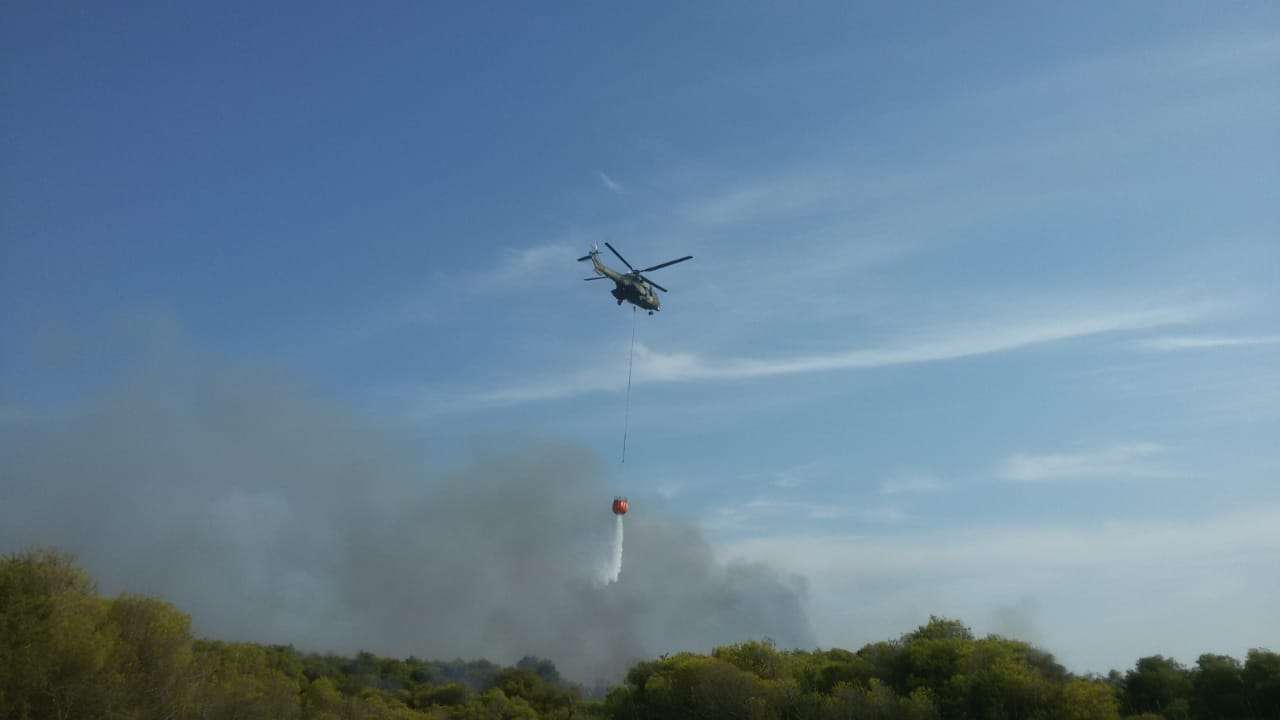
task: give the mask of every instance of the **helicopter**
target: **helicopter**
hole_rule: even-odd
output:
[[[622,273],[606,266],[599,259],[600,252],[598,246],[594,246],[588,255],[578,258],[579,262],[590,260],[597,276],[583,279],[589,281],[609,278],[615,282],[615,287],[610,291],[619,306],[625,301],[648,311],[649,316],[661,309],[661,303],[653,288],[666,292],[665,289],[642,274],[692,259],[691,255],[680,258],[639,270],[635,269],[611,244],[605,241],[605,245],[631,272]]]

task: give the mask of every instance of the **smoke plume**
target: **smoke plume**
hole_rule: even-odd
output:
[[[593,455],[567,443],[494,448],[460,467],[432,467],[410,428],[374,427],[340,406],[317,400],[269,375],[184,360],[179,363],[154,363],[72,418],[21,420],[0,434],[0,551],[10,552],[33,545],[52,545],[74,552],[107,592],[155,593],[191,613],[197,631],[210,637],[293,644],[303,649],[437,658],[482,657],[509,663],[528,653],[551,658],[568,676],[582,681],[615,678],[636,658],[769,635],[784,646],[812,646],[801,581],[757,564],[719,564],[695,526],[649,514],[635,516],[626,574],[620,574],[622,523],[616,520],[611,584],[599,584],[600,550],[609,542],[609,496],[600,467]]]

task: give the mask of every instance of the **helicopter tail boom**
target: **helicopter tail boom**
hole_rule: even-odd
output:
[[[601,277],[606,277],[616,282],[620,281],[621,275],[604,265],[599,259],[600,251],[598,246],[593,246],[590,252],[585,256],[578,258],[578,262],[591,261],[594,271]]]

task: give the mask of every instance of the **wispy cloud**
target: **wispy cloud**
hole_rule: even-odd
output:
[[[25,420],[29,417],[28,413],[21,408],[15,405],[8,405],[0,404],[0,424],[11,423],[17,423]]]
[[[724,190],[689,203],[683,210],[683,216],[696,224],[715,226],[731,225],[801,211],[842,198],[849,198],[854,191],[854,182],[849,178],[806,171],[753,182]]]
[[[944,489],[944,484],[938,479],[930,475],[912,474],[905,474],[893,477],[883,481],[880,485],[880,494],[887,496],[905,494],[921,494],[937,492]]]
[[[904,538],[851,536],[812,532],[745,539],[721,545],[725,554],[776,563],[815,575],[828,575],[838,568],[845,577],[856,578],[888,573],[906,578],[931,569],[952,573],[953,566],[974,563],[994,568],[1038,568],[1097,567],[1101,561],[1143,561],[1152,557],[1217,562],[1232,549],[1272,558],[1280,546],[1280,507],[1273,506],[1191,522],[1157,521],[1109,522],[1086,526],[994,526],[930,531]]]
[[[375,305],[361,308],[344,317],[328,320],[327,329],[332,337],[358,341],[415,324],[438,322],[452,312],[450,304],[482,294],[487,297],[513,293],[528,293],[532,286],[547,287],[563,280],[567,272],[574,272],[573,259],[581,254],[581,248],[574,248],[567,242],[559,241],[518,248],[501,248],[474,269],[459,269],[449,272],[437,271],[409,291],[384,298]]]
[[[475,274],[472,280],[487,287],[492,283],[526,279],[556,268],[563,268],[576,257],[574,249],[564,242],[555,242],[520,248],[504,248],[498,261],[492,268]]]
[[[1083,149],[1096,151],[1100,143],[1131,148],[1135,142],[1159,142],[1163,135],[1152,127],[1195,130],[1203,126],[1205,113],[1218,117],[1234,106],[1222,100],[1236,89],[1222,79],[1270,77],[1280,59],[1280,44],[1273,33],[1251,33],[1194,43],[1176,42],[1157,46],[1127,47],[1117,52],[1095,55],[1002,85],[975,92],[972,88],[943,101],[952,105],[991,109],[1017,107],[1044,101],[1046,95],[1104,97],[1106,102],[1073,104],[1070,109],[1081,121],[1069,124],[1071,129],[1048,138],[1033,134],[1012,138],[1004,132],[993,145],[976,146],[932,164],[890,172],[878,167],[873,175],[851,173],[838,164],[803,167],[773,177],[752,179],[693,200],[681,211],[684,217],[697,224],[711,226],[737,225],[801,213],[811,217],[815,211],[845,212],[854,207],[865,213],[865,202],[907,193],[919,199],[958,190],[947,178],[971,175],[973,167],[1009,164],[1042,168],[1048,163],[1032,161],[1077,154]],[[1171,86],[1184,87],[1190,82],[1214,92],[1195,93],[1190,102],[1173,102],[1157,90]],[[964,188],[959,188],[963,206],[972,204],[975,198]],[[1134,104],[1134,111],[1116,115],[1116,104]],[[1010,190],[1016,191],[1026,180],[1017,175]],[[842,66],[848,59],[832,60],[831,68]],[[1106,116],[1106,122],[1092,122],[1100,112]],[[1007,210],[1007,197],[994,206]],[[992,188],[984,185],[982,195],[989,196]],[[1264,98],[1267,107],[1274,107],[1274,99]]]
[[[817,461],[813,461],[786,468],[776,473],[770,483],[774,487],[782,489],[794,489],[809,483],[821,474],[821,463]]]
[[[707,529],[716,532],[728,532],[773,527],[788,519],[800,523],[809,523],[829,521],[847,521],[861,524],[888,525],[899,524],[908,520],[909,516],[897,508],[889,507],[854,507],[847,503],[837,502],[819,502],[783,499],[770,496],[761,496],[739,504],[719,507],[705,520],[704,525]]]
[[[715,358],[693,353],[661,353],[640,344],[636,345],[634,383],[673,383],[719,381],[739,381],[791,375],[877,368],[944,361],[1016,350],[1040,344],[1087,337],[1107,333],[1145,329],[1186,322],[1202,317],[1210,308],[1199,305],[1176,305],[1132,310],[1025,317],[1003,323],[990,322],[919,336],[879,347],[855,348],[836,353],[767,358]],[[471,397],[475,404],[507,404],[563,398],[590,392],[619,390],[621,383],[596,371],[582,371],[547,381],[480,393]]]
[[[1004,460],[997,469],[996,476],[1010,482],[1037,483],[1089,479],[1109,480],[1175,478],[1178,474],[1155,461],[1167,452],[1165,447],[1154,443],[1120,444],[1105,448],[1080,451],[1039,454],[1017,453]]]
[[[905,512],[896,508],[885,506],[880,507],[866,508],[859,510],[854,513],[855,517],[865,522],[892,525],[906,522],[911,519],[911,516]]]
[[[655,492],[662,498],[666,500],[670,500],[678,496],[684,491],[685,487],[684,483],[676,482],[664,482],[655,486]]]
[[[1280,630],[1280,618],[1267,600],[1278,588],[1272,569],[1280,544],[1280,508],[1275,505],[1200,519],[1112,521],[1082,525],[1005,525],[942,529],[920,528],[918,532],[880,536],[812,531],[751,536],[717,543],[723,558],[773,563],[806,575],[813,586],[815,624],[832,645],[852,647],[906,630],[935,613],[980,619],[1002,598],[1039,597],[1048,630],[1042,640],[1076,671],[1104,671],[1129,665],[1136,656],[1159,651],[1193,659],[1208,646],[1240,652]],[[1240,619],[1237,623],[1206,622],[1205,617],[1222,618],[1229,613]],[[1152,637],[1166,638],[1163,645],[1152,646]],[[859,598],[850,608],[849,597]]]
[[[615,180],[602,170],[597,172],[598,177],[605,188],[616,194],[623,194],[625,190],[623,185]]]
[[[1268,345],[1280,344],[1280,335],[1268,336],[1166,336],[1144,339],[1137,342],[1138,346],[1144,349],[1159,351],[1170,351]]]

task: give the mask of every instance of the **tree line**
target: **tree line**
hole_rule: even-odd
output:
[[[52,550],[35,550],[0,557],[0,718],[7,720],[81,719],[164,720],[477,720],[719,718],[813,720],[905,719],[1044,720],[1280,720],[1280,654],[1252,649],[1243,663],[1229,656],[1205,654],[1191,668],[1159,655],[1140,658],[1132,669],[1103,676],[1078,676],[1068,672],[1048,653],[1024,642],[996,636],[978,638],[960,621],[938,618],[896,640],[871,643],[858,650],[778,650],[770,641],[751,641],[715,648],[710,654],[682,653],[639,662],[604,697],[585,698],[581,688],[563,679],[549,660],[529,656],[510,667],[485,661],[443,661],[303,653],[291,647],[206,640],[193,637],[189,617],[168,603],[140,595],[100,596],[88,575],[68,555]]]

